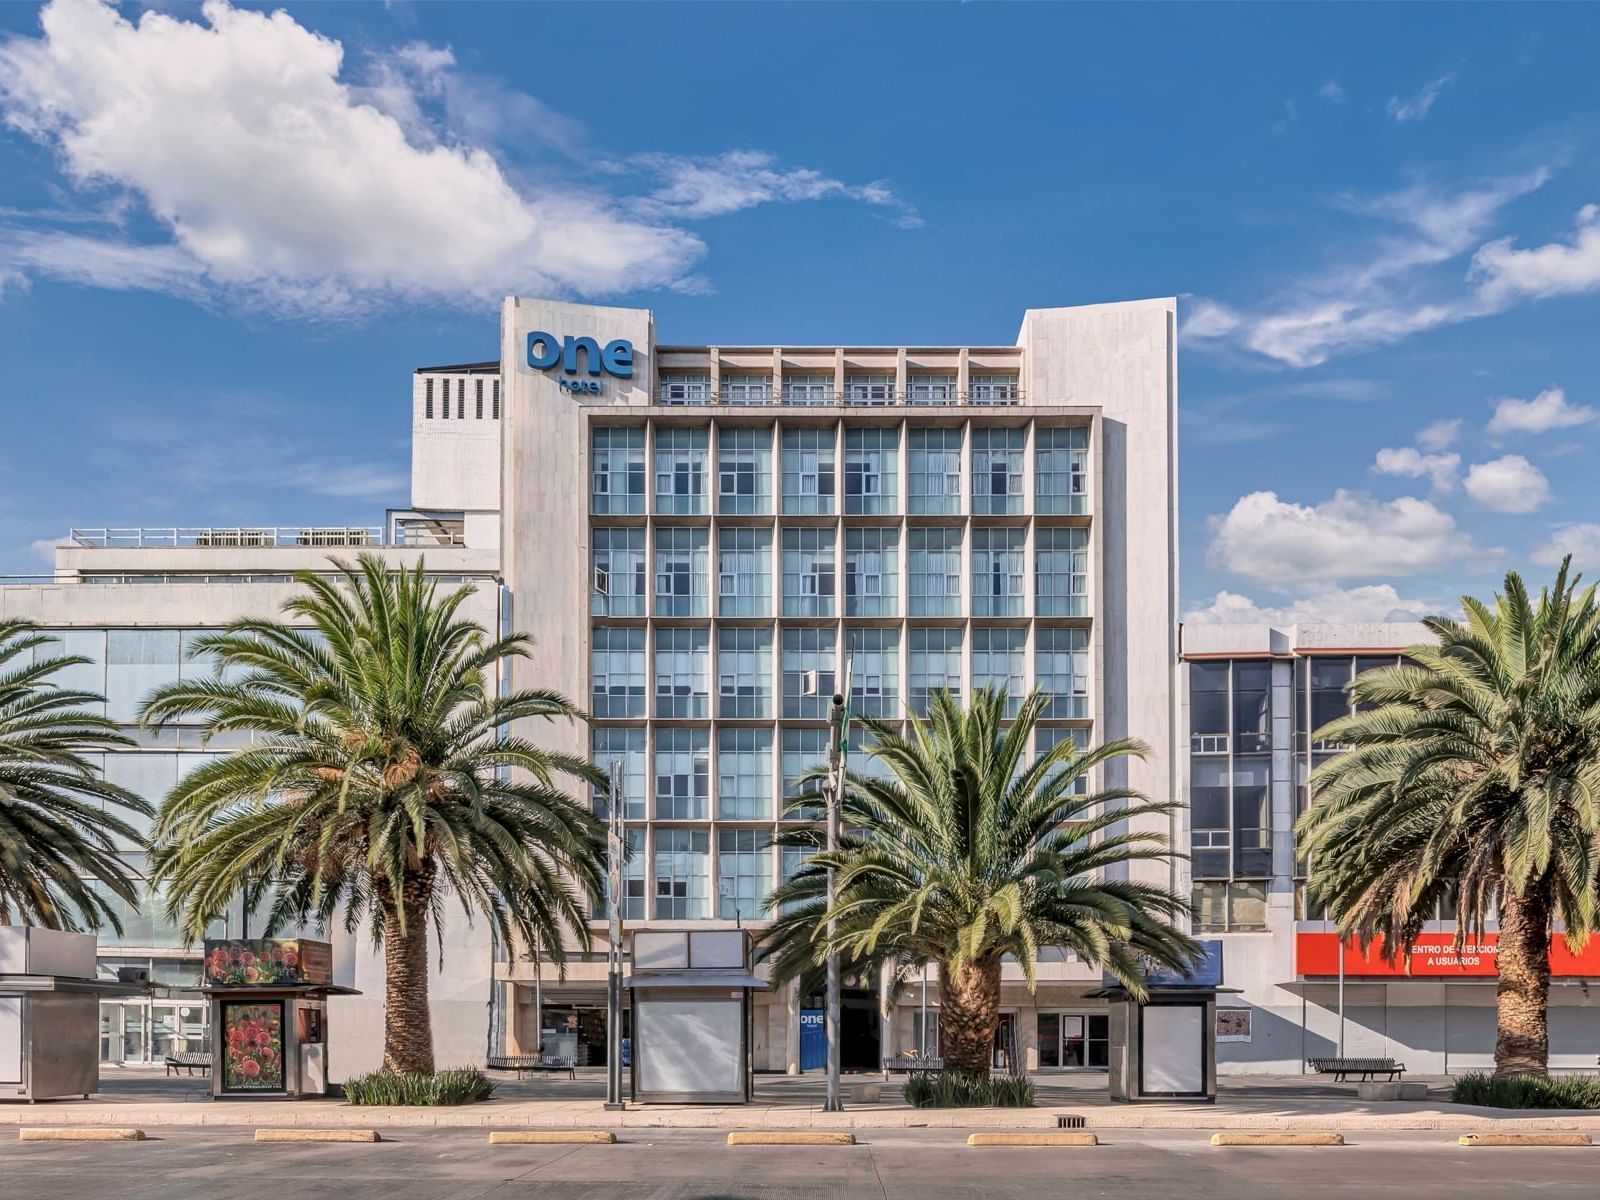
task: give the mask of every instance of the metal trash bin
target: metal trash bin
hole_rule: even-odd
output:
[[[1223,962],[1221,941],[1201,942],[1206,957],[1189,971],[1180,973],[1153,966],[1145,972],[1146,1000],[1135,999],[1114,977],[1103,977],[1103,988],[1092,995],[1107,1000],[1109,1012],[1109,1098],[1115,1102],[1172,1101],[1212,1103],[1216,1096],[1216,1057],[1215,1016],[1217,995],[1238,990],[1223,988]]]

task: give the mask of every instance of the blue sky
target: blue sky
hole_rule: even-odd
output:
[[[1012,340],[1023,308],[1166,295],[1181,297],[1183,604],[1191,619],[1382,618],[1448,606],[1461,591],[1489,592],[1508,567],[1546,578],[1564,549],[1600,575],[1600,375],[1600,97],[1592,83],[1600,10],[1585,5],[1234,6],[294,4],[273,8],[59,1],[0,9],[0,348],[12,416],[0,448],[0,573],[44,570],[50,542],[74,525],[373,523],[406,498],[411,367],[494,355],[496,296],[512,290],[652,307],[671,341],[952,343]]]

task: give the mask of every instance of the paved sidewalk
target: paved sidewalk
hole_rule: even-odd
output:
[[[845,1076],[846,1112],[823,1113],[821,1076],[757,1076],[756,1101],[748,1106],[636,1106],[617,1114],[603,1111],[604,1072],[581,1070],[577,1079],[500,1080],[496,1100],[463,1108],[360,1108],[339,1100],[275,1101],[211,1101],[209,1078],[164,1076],[154,1071],[105,1068],[101,1093],[90,1100],[0,1105],[0,1125],[279,1126],[526,1128],[838,1129],[983,1128],[1054,1128],[1058,1114],[1079,1114],[1091,1130],[1163,1129],[1178,1130],[1324,1129],[1344,1131],[1429,1130],[1464,1132],[1492,1127],[1501,1131],[1558,1129],[1600,1133],[1600,1112],[1535,1112],[1468,1107],[1448,1103],[1448,1080],[1431,1079],[1427,1101],[1371,1103],[1358,1100],[1355,1085],[1333,1085],[1308,1076],[1248,1076],[1223,1079],[1215,1105],[1154,1104],[1120,1105],[1108,1102],[1104,1074],[1036,1076],[1037,1106],[1031,1109],[913,1109],[903,1102],[900,1082],[884,1083],[879,1103],[851,1103],[855,1086],[879,1081],[878,1075]]]

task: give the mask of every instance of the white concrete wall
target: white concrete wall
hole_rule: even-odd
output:
[[[501,398],[501,420],[493,419],[493,392],[496,376],[484,375],[418,373],[412,376],[412,504],[414,508],[441,510],[493,510],[499,508],[499,458],[506,397]],[[429,379],[435,384],[434,418],[427,418],[425,394]],[[444,419],[440,393],[447,384],[450,398],[450,416]],[[482,417],[478,416],[476,390],[480,382],[483,389]],[[458,389],[464,384],[466,391],[465,405],[458,409]]]

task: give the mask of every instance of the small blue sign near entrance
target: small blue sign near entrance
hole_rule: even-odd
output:
[[[827,1055],[825,1013],[819,1009],[808,1009],[801,1012],[800,1023],[800,1066],[802,1071],[822,1069],[826,1067]]]

